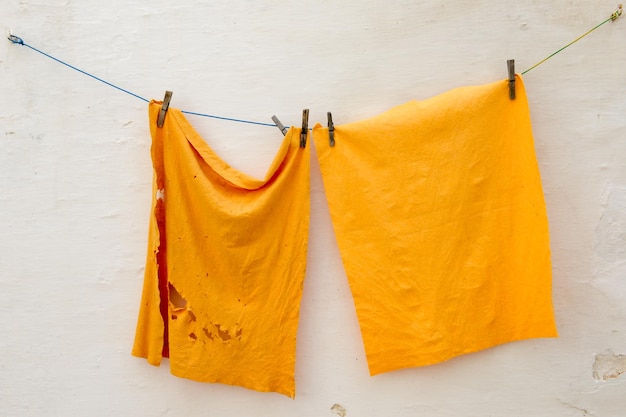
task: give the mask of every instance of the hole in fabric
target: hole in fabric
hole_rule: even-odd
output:
[[[196,321],[196,317],[194,313],[190,310],[188,310],[188,314],[191,320],[191,321],[195,322]]]
[[[157,189],[156,197],[155,195],[156,200],[164,200],[164,189],[160,189],[158,191]]]
[[[174,305],[175,308],[179,308],[181,309],[186,307],[187,303],[187,302],[180,294],[176,289],[171,283],[168,283],[169,287],[169,298],[170,302]]]
[[[223,341],[227,341],[232,339],[232,336],[230,335],[228,330],[222,330],[220,324],[215,324],[215,326],[217,330],[218,335]]]
[[[203,331],[207,338],[211,340],[214,340],[214,336],[213,333],[209,332],[207,328],[203,328]]]
[[[176,320],[178,318],[177,315],[173,314],[172,313],[171,318],[172,320]]]

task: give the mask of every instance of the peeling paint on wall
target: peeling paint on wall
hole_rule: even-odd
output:
[[[347,412],[345,408],[339,404],[334,404],[331,408],[331,410],[332,412],[340,417],[346,417],[347,413]]]
[[[619,354],[615,354],[609,349],[606,353],[596,354],[593,366],[593,378],[597,381],[606,381],[606,380],[619,377],[621,374],[626,373],[626,355]]]

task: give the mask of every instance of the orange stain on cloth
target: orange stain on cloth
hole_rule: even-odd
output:
[[[551,295],[551,269],[548,224],[539,171],[535,156],[529,109],[522,79],[518,75],[516,100],[509,100],[507,80],[484,85],[458,88],[426,100],[406,103],[368,120],[335,126],[335,147],[329,147],[328,129],[317,125],[313,133],[336,238],[354,299],[371,375],[402,368],[434,364],[459,355],[522,339],[557,336]]]
[[[171,372],[177,376],[205,382],[216,382],[240,386],[259,391],[272,391],[295,397],[294,373],[297,324],[305,272],[310,206],[309,188],[310,158],[309,147],[299,148],[299,130],[290,129],[263,180],[255,179],[230,167],[208,146],[178,109],[169,108],[163,128],[156,128],[161,102],[152,101],[149,106],[154,174],[146,269],[133,355],[146,358],[150,364],[159,365],[163,357],[169,357]]]

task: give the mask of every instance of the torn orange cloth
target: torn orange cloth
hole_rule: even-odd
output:
[[[309,148],[299,148],[299,132],[291,128],[263,180],[255,179],[228,166],[203,140],[178,109],[169,108],[163,128],[155,127],[161,103],[153,100],[149,106],[154,174],[152,208],[150,219],[148,251],[141,305],[133,350],[134,356],[145,357],[152,365],[159,365],[163,356],[170,358],[170,369],[174,375],[195,380],[236,385],[260,391],[274,391],[291,397],[295,395],[294,373],[297,324],[305,270],[309,220]]]
[[[535,154],[528,105],[522,79],[518,75],[516,85],[517,99],[509,100],[507,81],[455,89],[427,100],[409,102],[370,119],[334,127],[335,147],[329,147],[328,129],[317,125],[313,133],[335,234],[356,307],[371,375],[402,368],[431,364],[507,342],[536,337],[553,337],[557,336],[551,297],[551,270],[547,216]]]

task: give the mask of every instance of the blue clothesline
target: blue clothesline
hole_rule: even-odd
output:
[[[151,101],[141,96],[107,81],[83,70],[72,65],[36,48],[24,42],[22,38],[11,34],[8,34],[8,39],[15,44],[25,46],[55,61],[92,78],[103,83],[143,101],[148,103]],[[181,110],[181,112],[186,114],[200,116],[235,122],[259,125],[263,126],[276,127],[276,125],[274,124],[260,122],[214,115],[189,111]]]

